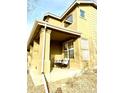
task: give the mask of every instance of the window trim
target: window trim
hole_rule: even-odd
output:
[[[81,55],[82,61],[87,62],[90,60],[90,53],[89,48],[89,43],[88,39],[84,38],[81,38]],[[88,44],[87,47],[88,48],[84,48],[82,44],[82,40],[87,40],[88,43],[85,44]],[[88,56],[87,60],[85,59],[84,58],[84,54],[83,54],[85,50],[86,52],[87,50],[88,54],[87,56]]]
[[[69,44],[70,42],[74,43],[73,40],[70,40],[63,43],[63,52],[67,51],[68,52],[67,55],[68,53],[67,57],[70,58],[74,58],[74,45],[73,43],[73,47],[69,48]],[[70,57],[70,50],[73,50],[73,57]],[[67,49],[65,50],[64,48],[66,43],[67,45]],[[65,55],[64,53],[64,57],[65,59]]]

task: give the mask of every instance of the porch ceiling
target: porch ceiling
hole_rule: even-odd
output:
[[[55,30],[54,29],[51,33],[51,40],[60,41],[65,41],[70,39],[74,39],[78,37],[79,37],[79,36],[72,34],[59,31]]]

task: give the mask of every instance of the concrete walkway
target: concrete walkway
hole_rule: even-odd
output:
[[[48,82],[53,82],[67,78],[73,77],[74,76],[80,73],[82,71],[80,70],[74,69],[60,68],[54,68],[51,72],[45,75]],[[33,72],[33,71],[30,70],[30,74],[34,83],[35,86],[38,86],[42,84],[41,75],[38,74]]]
[[[71,69],[61,68],[63,69],[59,68],[54,68],[51,72],[50,74],[46,74],[46,79],[47,77],[48,82],[53,82],[67,78],[72,77],[76,75],[82,71],[80,70],[75,69]]]

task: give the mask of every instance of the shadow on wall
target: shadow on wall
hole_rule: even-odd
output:
[[[54,61],[58,59],[61,59],[62,57],[62,42],[56,41],[51,40],[50,43],[50,55],[51,67],[51,71],[53,69],[54,65]]]

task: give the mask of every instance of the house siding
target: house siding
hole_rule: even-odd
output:
[[[97,13],[96,15],[96,9],[94,7],[90,6],[80,6],[78,12],[78,21],[77,19],[78,23],[77,21],[78,26],[77,27],[78,31],[82,33],[81,38],[85,38],[88,39],[89,43],[90,58],[89,62],[88,63],[89,70],[90,69],[92,69],[96,64],[96,24],[97,24],[96,20],[97,22],[96,17]],[[80,9],[84,10],[85,12],[85,17],[83,18],[80,17]],[[84,67],[86,64],[87,63],[84,63]]]
[[[39,59],[38,55],[39,51],[39,44],[38,43],[34,41],[33,46],[30,46],[30,50],[28,55],[29,69],[33,69],[31,70],[35,73],[38,73],[39,71],[40,66],[39,65]]]
[[[61,27],[62,26],[62,22],[54,18],[50,17],[48,17],[49,19],[48,18],[48,23],[49,23],[55,26]]]
[[[51,66],[51,70],[54,65],[54,61],[62,58],[62,44],[60,42],[56,41],[51,41],[50,48],[50,52]]]
[[[65,16],[63,20],[58,20],[54,18],[50,17],[48,17],[48,23],[52,24],[52,25],[60,27],[64,27],[66,18],[67,18],[67,16],[72,14],[73,18],[73,20],[72,24],[71,24],[67,27],[64,28],[75,30],[74,31],[78,30],[77,29],[77,8],[76,8],[74,9],[73,10],[73,11],[69,13],[69,14]]]
[[[75,30],[73,31],[77,31],[77,8],[74,8],[76,9],[72,9],[74,10],[67,15],[66,16],[63,20],[63,22],[62,20],[63,27],[65,23],[64,23],[66,19],[69,15],[72,15],[73,16],[73,20],[72,24],[71,24],[68,26],[64,28]]]

